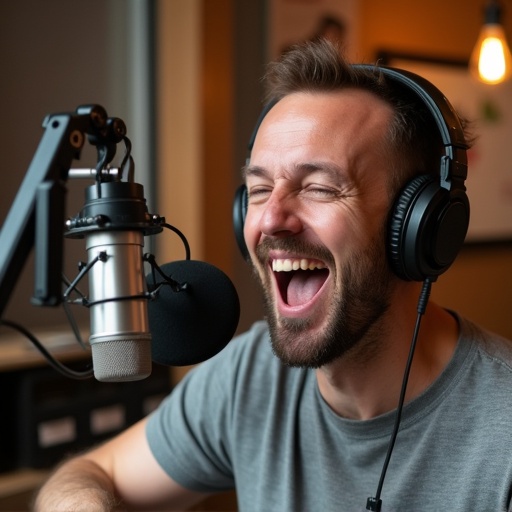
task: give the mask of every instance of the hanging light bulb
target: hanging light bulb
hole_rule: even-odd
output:
[[[470,67],[471,71],[476,78],[481,81],[488,84],[498,84],[508,79],[512,72],[512,56],[506,40],[504,29],[501,23],[501,9],[497,0],[491,0],[488,4],[485,10],[485,20],[481,30],[470,60]]]

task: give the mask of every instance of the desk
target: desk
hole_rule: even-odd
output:
[[[23,336],[10,328],[1,327],[0,340],[0,372],[12,371],[46,365],[47,363],[45,359],[33,344]],[[89,351],[82,348],[76,340],[70,329],[60,328],[52,330],[46,330],[33,333],[55,357],[60,361],[65,363],[82,359],[87,359],[91,357]]]
[[[50,472],[42,470],[23,469],[0,475],[0,511],[28,511],[32,500],[33,493],[45,480]]]
[[[47,364],[45,359],[31,342],[15,331],[6,327],[2,327],[0,335],[0,372],[10,372],[43,366]],[[48,474],[48,470],[24,468],[0,473],[0,510],[23,510],[27,495],[31,494],[33,490],[40,486]],[[72,333],[63,329],[39,331],[36,335],[53,354],[63,363],[89,358],[90,354],[77,343]],[[4,393],[11,390],[2,389],[0,393]]]
[[[29,510],[27,504],[33,491],[43,482],[51,468],[69,453],[75,453],[115,435],[147,414],[171,391],[169,368],[153,364],[152,376],[139,381],[122,383],[100,383],[93,378],[79,381],[64,377],[48,365],[45,359],[33,345],[20,334],[3,327],[0,334],[0,408],[2,419],[0,426],[0,510]],[[77,366],[90,359],[90,351],[83,349],[75,339],[71,331],[56,330],[33,333],[61,363]]]

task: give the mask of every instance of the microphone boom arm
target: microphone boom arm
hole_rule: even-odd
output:
[[[160,233],[165,226],[179,236],[185,246],[186,260],[190,260],[190,248],[184,235],[162,217],[148,212],[142,185],[134,182],[134,163],[131,153],[131,143],[126,134],[126,126],[121,119],[108,117],[104,108],[98,105],[85,105],[77,108],[75,113],[49,114],[43,123],[44,133],[31,163],[0,231],[0,324],[16,329],[32,341],[41,352],[58,371],[71,378],[89,378],[93,372],[73,372],[57,361],[25,328],[3,318],[5,308],[31,251],[35,246],[35,283],[32,304],[39,306],[58,306],[62,303],[78,342],[86,349],[78,328],[68,308],[68,304],[78,304],[89,308],[91,319],[91,334],[89,338],[95,375],[98,380],[120,382],[145,378],[151,373],[151,339],[146,303],[156,297],[161,286],[148,292],[144,272],[144,263],[149,263],[153,269],[174,292],[188,290],[188,282],[179,282],[163,273],[152,255],[143,256],[144,236]],[[63,274],[63,238],[84,238],[88,255],[88,264],[80,263],[78,276],[70,282]],[[94,178],[95,183],[85,189],[85,204],[78,214],[65,221],[66,181],[71,178]],[[97,148],[97,163],[95,169],[71,169],[72,159],[79,159],[86,136],[89,143]],[[114,170],[110,165],[119,142],[124,142],[125,152],[120,167]],[[77,284],[87,273],[89,277],[89,298],[78,289]],[[78,293],[80,300],[69,300],[72,292]]]
[[[25,263],[35,243],[36,231],[36,205],[42,205],[41,210],[45,210],[51,218],[40,225],[53,225],[53,219],[64,219],[63,184],[68,180],[68,173],[73,159],[78,159],[87,134],[91,143],[98,146],[98,153],[103,146],[111,149],[113,136],[110,132],[107,114],[104,108],[98,105],[90,105],[77,108],[77,113],[55,114],[47,116],[43,123],[44,133],[31,163],[0,232],[0,319],[3,313]],[[36,278],[36,290],[34,303],[41,305],[57,305],[60,301],[53,292],[60,284],[60,271],[55,275]],[[46,247],[44,259],[62,261],[63,241],[62,236],[45,233],[43,229],[38,232],[38,247]],[[47,199],[57,193],[58,202],[49,207],[43,205],[54,202]],[[50,278],[59,278],[59,285],[50,283]],[[56,191],[52,184],[58,184]],[[61,222],[62,228],[62,234],[65,226]],[[52,238],[50,244],[46,237]]]

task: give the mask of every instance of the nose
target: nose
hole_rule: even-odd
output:
[[[292,195],[280,192],[276,187],[272,192],[269,198],[263,206],[263,210],[260,219],[260,230],[264,235],[276,237],[283,237],[297,234],[303,230],[303,224],[300,215],[299,199]]]

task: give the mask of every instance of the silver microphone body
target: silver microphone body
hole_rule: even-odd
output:
[[[147,310],[146,283],[144,271],[143,255],[144,237],[142,232],[133,230],[107,231],[90,232],[85,238],[89,264],[101,254],[101,258],[92,265],[89,271],[90,340],[95,378],[100,381],[109,382],[123,382],[143,379],[150,375],[152,366],[151,353],[151,337]]]

